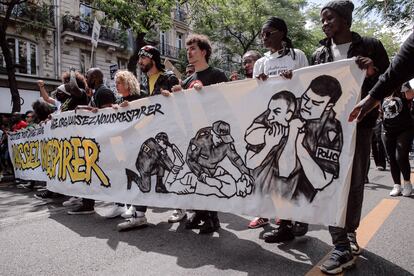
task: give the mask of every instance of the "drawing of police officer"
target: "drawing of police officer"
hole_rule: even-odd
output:
[[[293,119],[290,123],[290,127],[287,141],[278,161],[279,163],[279,176],[292,189],[283,196],[296,200],[303,197],[311,203],[318,190],[322,190],[339,176],[339,159],[343,144],[343,137],[341,124],[336,118],[336,114],[333,108],[342,94],[341,86],[338,80],[331,76],[325,75],[321,75],[312,80],[307,90],[304,92],[299,101],[299,109],[300,117]],[[291,160],[292,156],[296,156],[296,162],[286,162],[286,160]]]
[[[157,193],[169,193],[163,182],[164,174],[166,170],[177,174],[182,168],[184,162],[176,161],[181,153],[175,145],[169,143],[168,136],[165,132],[160,132],[153,138],[151,137],[144,142],[141,147],[135,164],[138,171],[138,174],[128,169],[126,171],[128,184],[127,189],[131,189],[132,182],[136,183],[141,191],[146,193],[151,190],[151,176],[156,175],[157,177],[155,189]]]
[[[187,164],[191,172],[188,173],[176,183],[171,184],[172,189],[176,191],[175,185],[179,186],[180,184],[188,187],[184,193],[190,193],[194,192],[200,195],[212,195],[229,198],[235,195],[244,196],[251,193],[252,185],[252,181],[249,170],[245,165],[239,154],[237,153],[233,144],[234,140],[230,134],[230,125],[223,121],[216,121],[211,127],[207,127],[199,130],[193,139],[191,139],[186,158]],[[242,175],[237,181],[231,174],[219,165],[222,160],[226,157],[239,170]]]

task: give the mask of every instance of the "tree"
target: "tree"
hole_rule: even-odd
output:
[[[6,69],[8,77],[8,82],[11,93],[12,105],[12,113],[21,111],[20,97],[17,85],[15,73],[15,64],[13,60],[12,55],[10,51],[6,36],[6,31],[10,24],[13,17],[17,17],[13,13],[14,9],[20,5],[27,2],[29,0],[7,0],[3,1],[0,1],[0,5],[2,5],[5,9],[5,15],[0,17],[0,45],[4,58],[6,65]]]
[[[373,12],[381,14],[383,18],[387,20],[385,23],[389,26],[393,26],[397,25],[403,28],[408,27],[412,22],[414,18],[414,0],[381,0],[383,1],[375,0],[362,0],[362,5],[358,10],[366,15]]]
[[[96,0],[93,2],[97,9],[105,12],[106,16],[117,21],[123,29],[130,29],[135,35],[134,48],[128,63],[128,70],[135,73],[137,65],[139,49],[146,44],[145,38],[150,31],[157,27],[161,30],[166,30],[170,28],[172,23],[171,12],[176,2],[169,0],[137,0],[133,1],[125,0]]]
[[[295,47],[300,48],[302,41],[307,37],[304,29],[305,19],[299,10],[306,4],[306,0],[292,0],[288,1],[284,0],[200,0],[190,2],[191,17],[194,24],[194,31],[208,35],[210,39],[214,42],[220,43],[222,55],[233,58],[241,58],[246,51],[253,49],[261,49],[261,45],[259,36],[263,23],[271,16],[275,16],[283,18],[287,23],[289,31],[289,37],[293,38],[293,43]]]

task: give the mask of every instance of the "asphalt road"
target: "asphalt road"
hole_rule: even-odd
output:
[[[71,216],[66,214],[66,208],[61,206],[62,198],[48,205],[33,197],[34,192],[17,188],[13,183],[0,183],[0,275],[256,275],[316,275],[320,274],[316,266],[331,250],[331,239],[326,227],[311,225],[308,235],[283,244],[266,244],[261,237],[263,233],[275,225],[253,230],[247,228],[250,217],[219,213],[222,229],[210,236],[198,235],[196,231],[185,230],[183,224],[170,224],[166,221],[172,211],[163,209],[150,209],[147,214],[150,225],[145,228],[124,232],[118,232],[115,227],[123,218],[105,219],[99,215],[109,204],[97,203],[97,215]],[[371,169],[370,174],[371,183],[366,184],[363,215],[366,219],[362,221],[359,235],[366,245],[362,256],[357,259],[356,266],[345,275],[414,275],[414,253],[412,240],[414,229],[414,198],[391,198],[387,195],[393,186],[389,171],[381,172]]]

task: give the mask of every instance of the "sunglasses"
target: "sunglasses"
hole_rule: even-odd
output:
[[[262,38],[268,37],[275,33],[279,31],[280,30],[273,30],[275,31],[271,31],[261,32],[260,37],[261,35],[261,39]]]

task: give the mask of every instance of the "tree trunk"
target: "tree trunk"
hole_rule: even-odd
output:
[[[144,46],[145,46],[145,40],[144,40],[146,33],[138,33],[136,38],[135,40],[134,51],[130,58],[129,57],[128,66],[128,70],[134,74],[135,75],[136,75],[137,63],[139,58],[138,54],[140,49]]]
[[[15,112],[20,112],[21,110],[20,97],[19,92],[17,87],[17,83],[15,73],[15,68],[11,53],[8,47],[8,44],[6,38],[6,31],[5,29],[4,31],[2,27],[0,27],[0,44],[5,61],[8,78],[8,82],[11,94],[12,102],[12,113]]]

